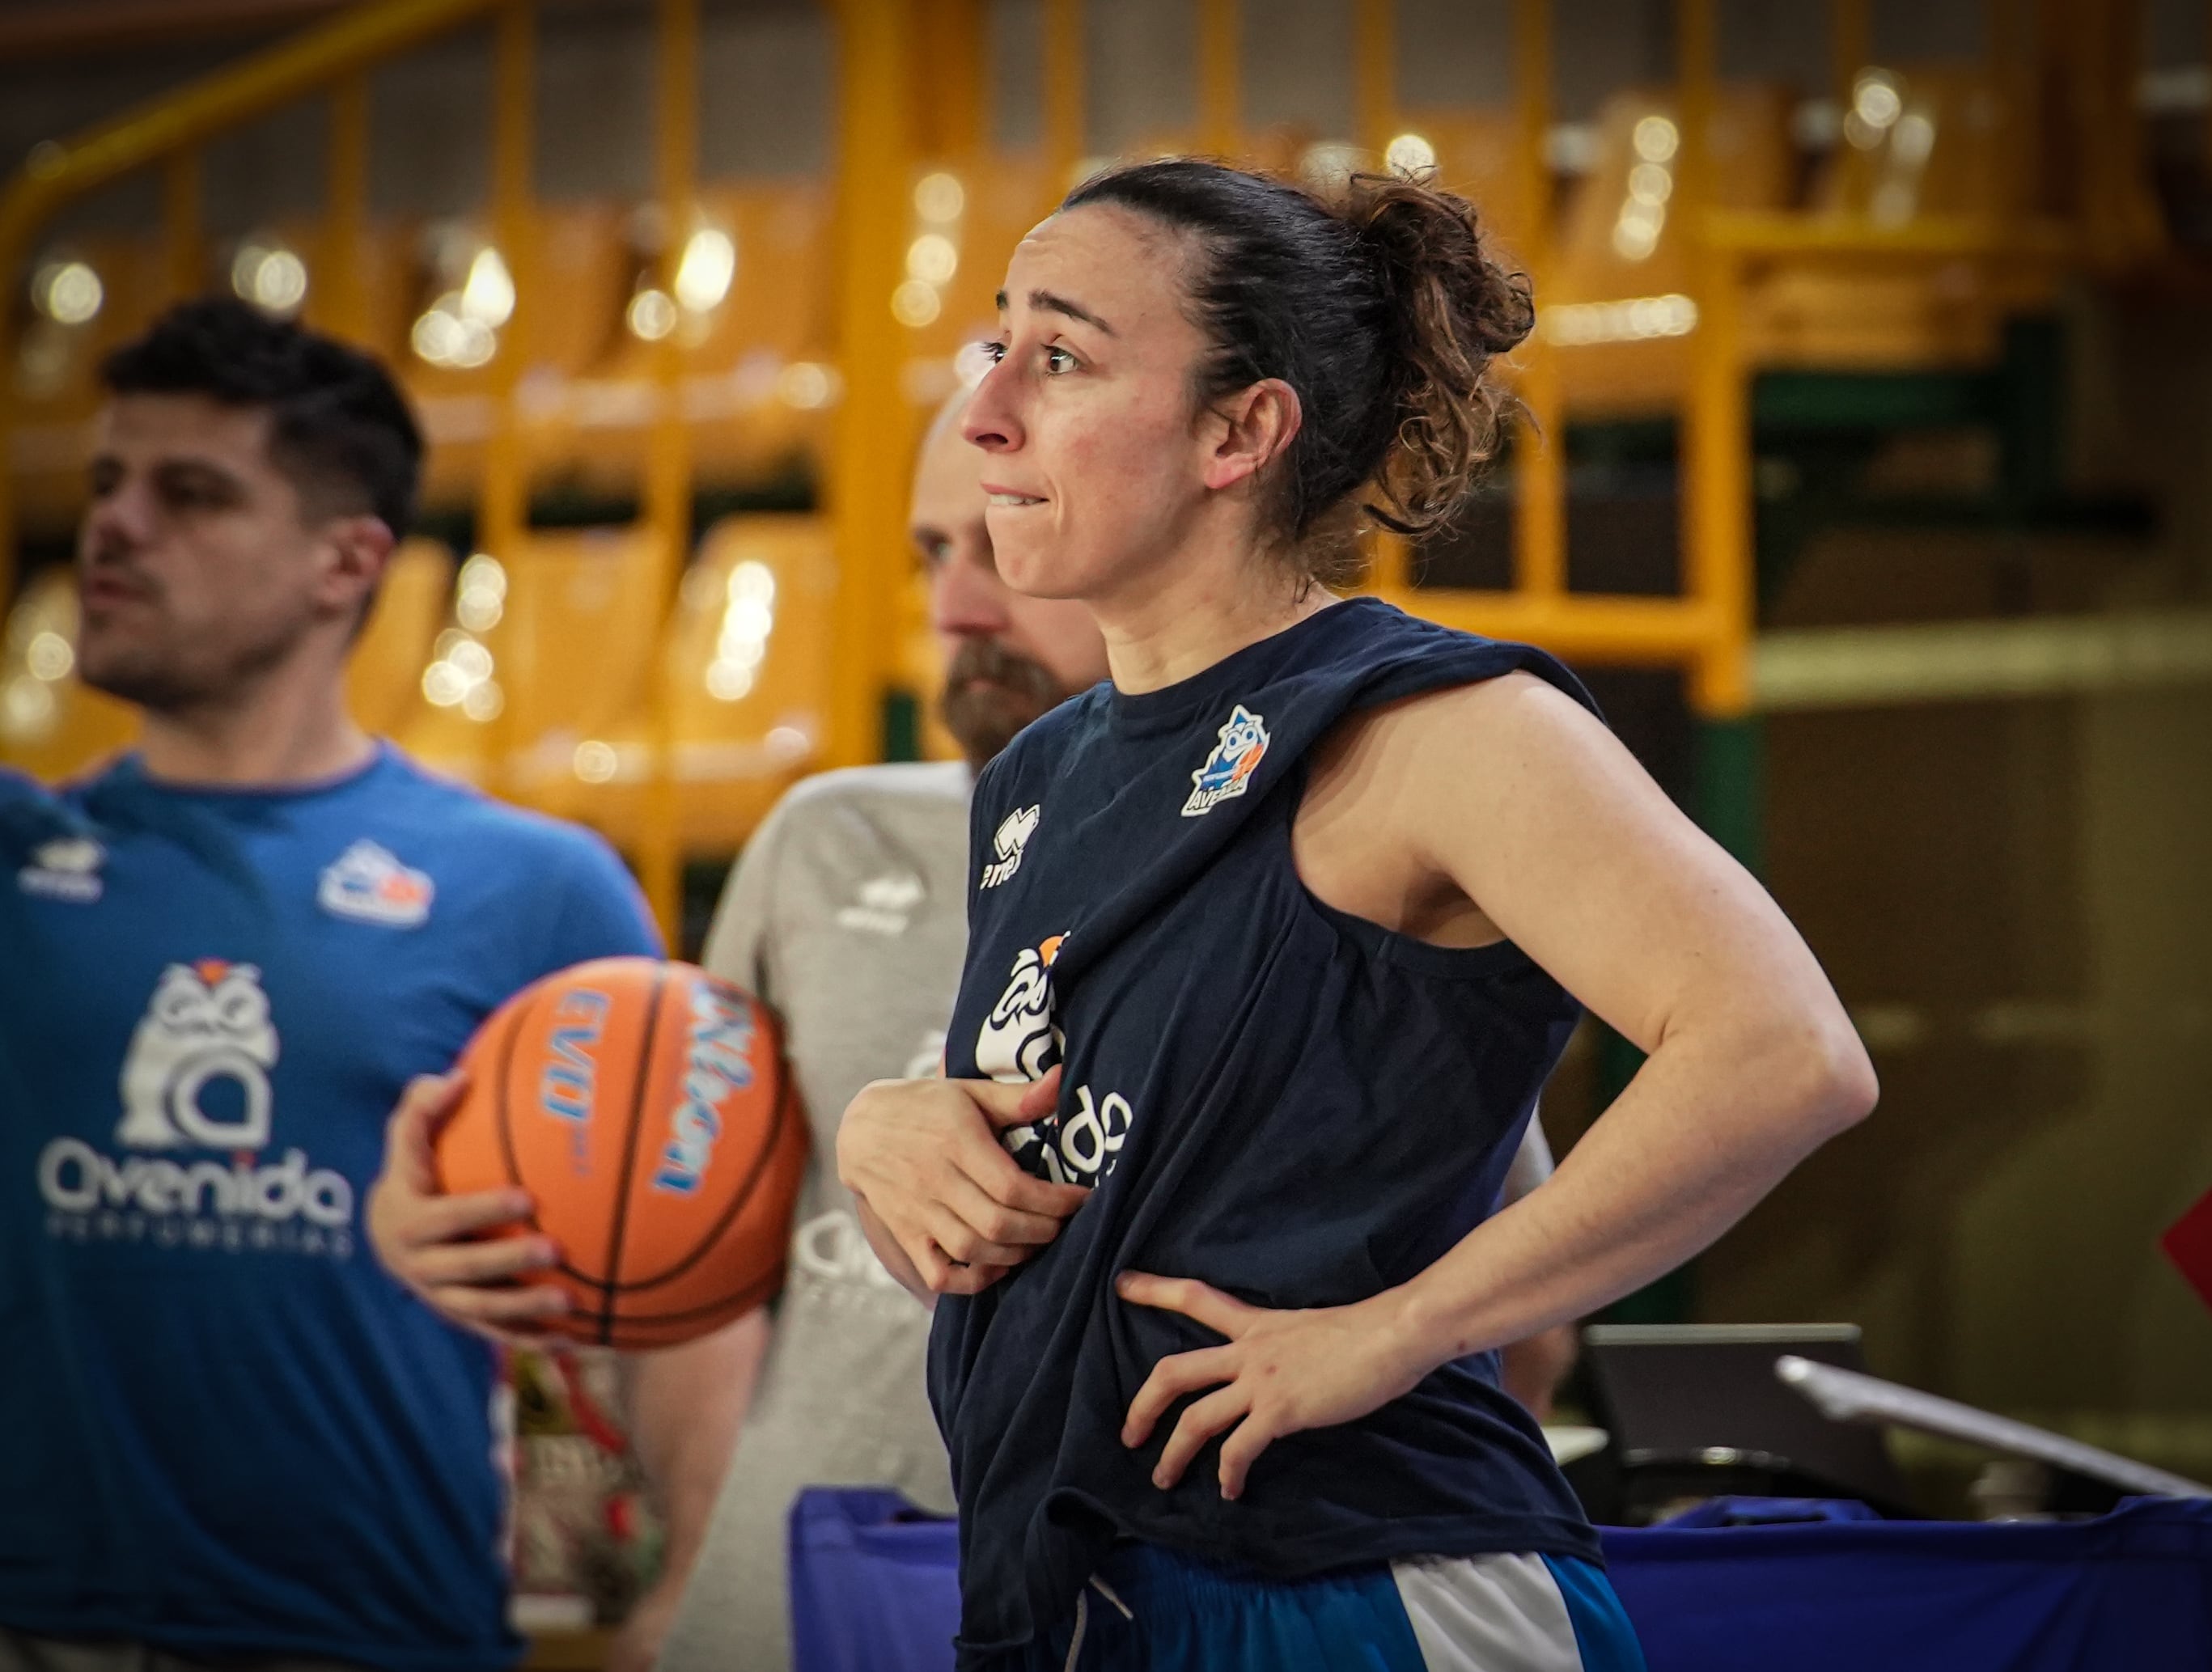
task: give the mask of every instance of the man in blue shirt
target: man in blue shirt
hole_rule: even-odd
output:
[[[445,1069],[493,1007],[543,973],[590,957],[659,950],[632,881],[598,839],[433,778],[351,723],[342,694],[345,660],[412,501],[422,445],[402,397],[374,360],[240,304],[184,305],[112,357],[79,551],[82,676],[143,710],[142,745],[99,775],[58,791],[0,772],[0,1672],[354,1666],[458,1672],[509,1665],[521,1646],[505,1623],[505,1487],[495,1347],[438,1318],[377,1265],[361,1225],[389,1112],[411,1076]],[[666,1364],[708,1387],[722,1378],[707,1352]]]

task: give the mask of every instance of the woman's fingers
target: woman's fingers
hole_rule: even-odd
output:
[[[1205,1443],[1248,1416],[1251,1397],[1241,1385],[1234,1382],[1188,1407],[1171,1433],[1152,1475],[1153,1485],[1164,1490],[1176,1485]]]
[[[558,1253],[550,1240],[541,1237],[514,1237],[420,1249],[410,1257],[409,1276],[418,1287],[443,1289],[449,1285],[495,1283],[556,1265]]]
[[[979,1121],[957,1135],[948,1152],[955,1166],[995,1202],[1018,1211],[1063,1221],[1077,1210],[1091,1194],[1086,1187],[1049,1182],[1024,1171],[1000,1142],[992,1129]]]
[[[1218,1473],[1222,1498],[1231,1501],[1242,1496],[1253,1463],[1278,1434],[1267,1418],[1255,1409],[1223,1443]]]
[[[1196,1280],[1168,1278],[1127,1271],[1116,1281],[1116,1291],[1126,1302],[1176,1312],[1188,1317],[1232,1341],[1240,1336],[1260,1311]]]
[[[1222,1347],[1175,1354],[1159,1360],[1132,1402],[1126,1417],[1121,1438],[1126,1447],[1142,1445],[1170,1405],[1188,1393],[1231,1379],[1236,1373],[1236,1357],[1231,1348]]]
[[[1042,1118],[1054,1112],[1057,1105],[1062,1075],[1061,1066],[1056,1063],[1042,1078],[1030,1084],[1016,1106],[1016,1116],[1032,1121]]]
[[[924,1227],[930,1240],[946,1258],[961,1265],[987,1264],[1008,1267],[1022,1263],[1034,1251],[1032,1248],[1001,1244],[983,1237],[955,1210],[940,1201],[925,1203],[923,1213]]]
[[[1058,1216],[1010,1207],[993,1196],[969,1176],[956,1172],[945,1180],[941,1201],[981,1236],[1002,1245],[1025,1245],[1031,1249],[1048,1244],[1058,1235],[1062,1221]]]

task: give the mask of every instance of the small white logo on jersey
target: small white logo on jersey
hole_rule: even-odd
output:
[[[976,1051],[977,1068],[995,1081],[1015,1082],[1041,1079],[1058,1060],[1062,1037],[1054,1024],[1050,969],[1066,936],[1050,936],[1035,948],[1024,948],[1014,960],[1007,985],[980,1029]]]
[[[840,927],[890,936],[902,934],[909,925],[913,911],[924,899],[926,891],[922,881],[910,874],[893,873],[869,879],[860,885],[855,903],[840,908],[835,918]]]
[[[267,1072],[277,1061],[279,1044],[257,966],[204,960],[167,966],[128,1049],[119,1081],[124,1115],[115,1135],[118,1143],[155,1148],[193,1144],[218,1148],[258,1150],[270,1140],[271,1091]],[[227,1120],[207,1111],[201,1099],[210,1085],[232,1081],[240,1106]]]
[[[404,865],[394,855],[372,840],[358,840],[322,873],[318,894],[319,906],[334,915],[390,927],[412,928],[427,921],[435,887],[427,873]]]
[[[1268,746],[1269,737],[1261,716],[1249,712],[1239,704],[1218,734],[1218,742],[1203,766],[1192,774],[1194,789],[1181,810],[1184,817],[1204,815],[1221,801],[1243,796]]]
[[[986,888],[999,887],[1015,875],[1022,862],[1027,842],[1038,827],[1041,818],[1041,804],[1034,804],[1010,814],[999,827],[993,838],[996,858],[983,868],[980,887]]]
[[[101,845],[90,838],[66,837],[48,841],[33,851],[30,863],[18,872],[19,886],[25,893],[79,904],[90,904],[100,899],[104,883],[98,871],[106,855]]]

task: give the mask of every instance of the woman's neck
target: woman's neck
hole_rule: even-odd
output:
[[[1248,539],[1191,542],[1109,597],[1086,600],[1104,636],[1112,682],[1122,693],[1139,695],[1179,682],[1337,602],[1333,593],[1304,580],[1284,555],[1259,548]]]

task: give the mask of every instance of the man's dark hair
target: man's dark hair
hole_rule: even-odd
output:
[[[209,298],[179,303],[161,316],[143,335],[115,348],[102,363],[105,388],[115,395],[196,394],[230,407],[266,409],[270,415],[270,457],[308,502],[342,511],[372,512],[403,538],[411,521],[423,447],[420,430],[398,387],[379,360],[360,350],[232,298]]]

